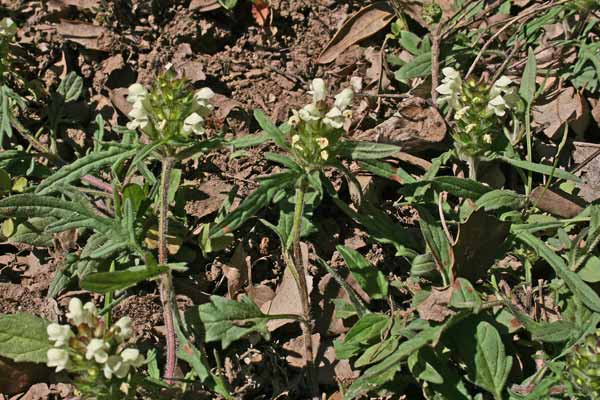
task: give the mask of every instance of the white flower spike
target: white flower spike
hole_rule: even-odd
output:
[[[47,351],[47,367],[56,367],[56,372],[60,372],[66,368],[69,362],[69,355],[67,351],[63,349],[52,348]]]
[[[69,339],[74,336],[72,331],[69,325],[60,325],[56,323],[50,323],[47,328],[47,333],[50,341],[53,341],[55,347],[61,347],[68,343]]]
[[[337,95],[335,97],[335,107],[336,107],[342,111],[344,111],[351,104],[354,94],[353,90],[348,88],[346,88],[341,92]]]
[[[437,92],[443,96],[438,98],[438,103],[442,104],[446,102],[450,105],[451,108],[455,109],[458,107],[462,83],[462,80],[458,71],[451,67],[447,67],[442,70],[444,77],[441,85],[436,88]]]
[[[327,96],[327,88],[324,80],[319,78],[313,80],[310,86],[310,92],[313,97],[313,103],[318,103],[326,100]]]
[[[148,94],[148,92],[144,86],[138,83],[135,83],[128,87],[128,94],[127,101],[132,104],[145,99]]]
[[[197,135],[200,135],[204,133],[204,125],[203,127],[204,118],[197,113],[194,112],[187,117],[184,121],[183,130],[186,133],[193,133]]]
[[[86,356],[85,354],[86,359],[91,360],[92,358],[98,363],[102,364],[106,362],[108,358],[108,354],[106,350],[108,350],[109,346],[104,340],[95,338],[90,340],[90,341],[86,348]]]
[[[113,326],[118,328],[115,334],[115,336],[120,343],[130,338],[133,333],[132,325],[130,317],[125,316],[118,320]]]
[[[138,349],[132,348],[127,348],[121,352],[121,355],[123,362],[137,368],[141,367],[145,361],[144,357],[140,353]]]

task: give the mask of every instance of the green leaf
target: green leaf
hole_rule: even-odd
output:
[[[228,10],[230,10],[234,8],[237,4],[238,0],[218,0],[219,4],[220,4],[225,8]]]
[[[47,351],[51,347],[46,330],[49,322],[39,317],[29,314],[19,313],[0,316],[0,356],[6,357],[18,362],[26,362],[45,363],[47,360]]]
[[[381,342],[374,344],[367,349],[365,351],[356,361],[354,364],[354,368],[361,368],[365,366],[374,364],[381,361],[392,353],[396,350],[399,344],[399,338],[396,336],[392,336]]]
[[[90,217],[94,216],[90,211],[85,209],[79,204],[75,202],[65,201],[54,197],[31,194],[18,194],[0,200],[0,215],[13,218],[52,217],[59,219],[68,219],[77,214]],[[107,220],[107,218],[98,217],[99,220]]]
[[[296,172],[287,171],[272,176],[262,181],[260,187],[249,196],[231,213],[226,216],[218,223],[210,229],[209,238],[214,238],[219,237],[232,232],[243,224],[249,218],[253,216],[262,208],[269,204],[277,193],[288,188],[295,183],[297,176]]]
[[[469,179],[465,179],[448,176],[441,176],[433,179],[431,182],[436,190],[449,192],[455,196],[473,199],[477,199],[491,190],[490,188],[476,181]]]
[[[253,147],[259,145],[268,141],[270,136],[266,133],[262,133],[260,134],[247,134],[229,141],[228,144],[232,146],[236,149],[241,149],[249,147]]]
[[[480,296],[471,283],[471,282],[466,279],[462,278],[457,278],[453,284],[453,289],[450,302],[450,306],[456,308],[471,308],[478,311],[481,306],[482,302]]]
[[[512,366],[512,357],[506,356],[504,345],[498,332],[494,326],[485,321],[481,321],[477,326],[476,333],[476,351],[474,359],[474,368],[468,368],[468,375],[474,384],[486,390],[494,395],[496,399],[502,399],[502,393]]]
[[[432,57],[430,52],[426,52],[418,55],[408,62],[395,72],[395,78],[399,81],[405,81],[413,78],[426,76],[431,74],[431,65]]]
[[[10,176],[4,169],[0,169],[0,192],[6,192],[10,190],[12,185]]]
[[[591,283],[595,283],[600,282],[600,258],[593,255],[588,258],[583,266],[577,273],[583,281]]]
[[[439,337],[447,323],[446,324],[426,329],[418,333],[410,339],[400,344],[395,351],[382,361],[366,370],[348,389],[343,398],[349,400],[368,393],[392,379],[401,366],[401,361]]]
[[[403,169],[399,167],[395,169],[389,164],[384,162],[370,161],[371,162],[364,161],[359,163],[361,167],[367,171],[384,178],[400,183],[415,183],[416,179]]]
[[[61,82],[57,90],[59,94],[63,96],[65,104],[73,101],[75,101],[81,96],[83,88],[83,79],[74,72],[72,70]]]
[[[344,157],[356,160],[373,160],[388,157],[400,151],[401,147],[393,145],[381,143],[358,141],[350,141],[346,140],[346,141],[341,142],[338,148],[339,154]]]
[[[338,340],[334,341],[335,352],[338,359],[348,359],[359,353],[365,348],[380,340],[382,333],[389,325],[391,321],[388,316],[378,313],[371,313],[363,316],[348,332],[345,337],[343,343]]]
[[[439,362],[435,353],[431,347],[423,347],[418,351],[411,354],[408,358],[408,365],[411,372],[415,377],[415,378],[439,385],[444,383],[444,378],[436,368]]]
[[[356,251],[343,246],[339,245],[336,248],[342,256],[354,278],[370,297],[374,299],[386,299],[388,292],[388,282],[382,272],[377,269],[360,254]]]
[[[256,109],[254,112],[254,116],[256,120],[260,126],[270,138],[272,140],[282,149],[286,149],[289,147],[285,141],[284,134],[276,125],[272,123],[262,110]]]
[[[80,284],[82,289],[93,291],[99,293],[106,293],[124,289],[135,285],[140,282],[156,278],[163,273],[169,271],[169,266],[136,266],[122,271],[106,272],[92,273],[83,278]],[[180,266],[175,263],[174,266]]]
[[[104,166],[112,164],[124,157],[129,157],[135,155],[137,150],[126,149],[119,147],[111,148],[113,149],[90,154],[79,159],[74,162],[63,167],[55,173],[40,183],[36,189],[36,194],[45,195],[54,191],[60,190],[61,186],[71,183],[99,169]]]
[[[496,210],[500,208],[521,209],[524,204],[524,197],[512,191],[506,190],[493,190],[486,193],[479,198],[476,202],[477,208],[482,208],[486,211]]]
[[[435,221],[429,212],[424,207],[417,207],[420,216],[419,223],[421,231],[439,269],[445,273],[447,278],[451,278],[453,266],[454,266],[454,254],[450,244],[446,235],[440,224]]]
[[[415,34],[409,31],[401,31],[398,39],[401,46],[405,49],[411,54],[416,55],[419,51],[419,46],[421,42],[421,38]]]
[[[525,243],[533,249],[543,258],[544,258],[553,269],[558,277],[562,279],[569,288],[587,307],[596,312],[600,312],[600,298],[596,292],[582,280],[580,276],[568,269],[562,258],[555,253],[541,240],[528,232],[520,231],[516,234],[518,239]]]
[[[425,277],[430,278],[434,276],[437,270],[436,264],[434,259],[431,253],[417,255],[413,260],[411,264],[411,268],[410,272],[411,276],[420,277]]]
[[[570,180],[576,182],[581,182],[580,178],[568,172],[548,165],[540,164],[533,163],[528,161],[515,159],[503,156],[499,158],[505,162],[518,168],[550,176],[551,175],[557,178],[566,180]]]
[[[262,313],[258,307],[246,296],[242,296],[239,302],[218,296],[211,296],[211,302],[198,306],[199,316],[205,327],[205,338],[206,342],[221,341],[224,350],[233,342],[253,332],[259,332],[267,341],[270,336],[267,326],[267,322],[271,317]]]
[[[14,234],[10,237],[9,242],[14,243],[23,243],[38,247],[51,247],[53,244],[54,236],[50,233],[47,232],[47,228],[51,223],[56,221],[55,218],[50,217],[46,218],[40,217],[34,217],[18,225]]]
[[[536,90],[536,82],[537,68],[535,54],[532,48],[530,46],[528,49],[528,56],[526,65],[524,69],[519,90],[519,94],[530,106],[533,102]]]

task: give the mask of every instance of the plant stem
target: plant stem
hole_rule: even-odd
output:
[[[527,150],[527,161],[531,163],[533,162],[532,137],[531,126],[531,104],[528,104],[525,115],[526,140]],[[528,171],[527,180],[527,184],[525,188],[526,196],[529,196],[532,190],[533,176],[531,171]]]
[[[106,314],[104,319],[106,324],[106,328],[110,328],[112,324],[111,311],[110,306],[113,301],[113,291],[106,293],[104,300],[104,309],[108,308],[108,310]],[[115,270],[115,263],[116,262],[112,261],[109,268],[109,272],[114,272]]]
[[[304,356],[308,375],[310,389],[312,398],[318,398],[318,386],[313,361],[312,332],[309,295],[303,263],[300,245],[300,239],[302,228],[302,220],[304,209],[305,183],[301,182],[299,186],[296,190],[296,198],[292,232],[293,244],[292,271],[297,285],[301,300],[304,321],[301,324],[304,338],[305,352]]]
[[[163,314],[166,330],[166,344],[167,350],[166,357],[167,359],[164,377],[167,383],[171,384],[176,366],[176,335],[174,327],[174,323],[173,314],[176,310],[172,294],[173,287],[172,280],[171,271],[169,270],[162,275],[159,287],[161,300],[163,309]],[[160,187],[159,233],[158,241],[159,253],[158,264],[166,264],[168,256],[167,249],[168,216],[169,206],[168,197],[170,177],[174,162],[174,158],[166,157],[162,161],[162,167]]]

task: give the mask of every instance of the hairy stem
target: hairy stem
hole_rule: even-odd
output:
[[[172,294],[173,288],[171,272],[170,270],[162,275],[160,286],[160,296],[163,309],[163,314],[166,330],[166,344],[167,350],[166,357],[167,359],[165,372],[164,376],[167,383],[172,383],[176,366],[176,336],[174,324],[173,314],[176,310]],[[168,201],[169,183],[174,161],[172,157],[167,157],[162,160],[162,167],[160,187],[159,233],[158,241],[159,253],[158,264],[166,264],[168,256],[167,249],[168,215],[169,206]]]
[[[318,388],[315,370],[313,363],[312,330],[310,312],[310,306],[309,295],[303,263],[300,245],[300,239],[302,228],[302,218],[304,209],[305,186],[302,182],[296,191],[296,198],[292,232],[293,244],[292,271],[300,294],[304,320],[301,324],[304,338],[305,352],[304,356],[306,364],[311,394],[313,398],[318,398]]]

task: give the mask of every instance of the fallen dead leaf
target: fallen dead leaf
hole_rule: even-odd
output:
[[[236,300],[238,295],[243,291],[244,287],[248,285],[248,273],[246,255],[244,248],[243,243],[239,243],[227,265],[223,265],[222,269],[224,274],[227,279],[228,293],[228,298]]]
[[[105,27],[74,21],[62,20],[56,27],[58,33],[66,40],[77,43],[88,49],[106,52],[110,51],[115,40],[113,34]]]
[[[318,64],[326,64],[335,60],[339,54],[352,45],[357,43],[367,38],[383,29],[392,21],[395,16],[393,8],[386,2],[380,1],[363,8],[351,16],[334,35],[317,60]]]
[[[192,0],[189,5],[189,10],[194,11],[205,12],[212,11],[218,9],[222,7],[218,0]]]
[[[290,353],[286,356],[286,360],[290,366],[297,368],[304,368],[306,365],[306,361],[304,358],[305,347],[304,344],[304,336],[300,335],[284,343],[282,347]],[[315,361],[318,354],[321,340],[321,336],[318,332],[312,335],[313,358],[313,362]]]
[[[269,3],[264,0],[254,0],[251,8],[251,12],[257,24],[262,27],[267,24],[270,13]]]
[[[533,107],[533,117],[532,126],[537,127],[542,127],[545,135],[549,138],[553,140],[559,139],[562,135],[563,129],[565,123],[571,123],[577,120],[583,116],[584,107],[583,102],[583,98],[576,92],[574,88],[570,87],[560,92],[561,93],[544,103]]]
[[[366,131],[360,135],[360,139],[393,144],[401,147],[403,152],[419,152],[435,146],[442,142],[445,137],[447,129],[444,119],[436,108],[430,105],[423,99],[415,97],[401,103],[398,110],[393,116],[374,128]]]
[[[452,293],[452,288],[450,287],[445,289],[441,289],[433,288],[429,296],[417,306],[417,311],[421,319],[439,322],[443,322],[446,318],[455,313],[448,308]]]
[[[55,9],[62,10],[67,7],[72,6],[76,8],[81,10],[98,8],[100,5],[100,0],[49,0],[48,5],[49,9]]]
[[[574,141],[573,146],[574,148],[571,155],[575,164],[582,167],[576,174],[582,178],[582,182],[577,183],[578,195],[586,201],[591,202],[600,199],[600,145],[592,143]]]
[[[577,197],[556,189],[547,189],[543,186],[538,186],[531,192],[530,196],[532,203],[536,205],[537,208],[563,218],[573,218],[583,211],[586,202]]]
[[[271,302],[264,303],[260,310],[270,315],[279,314],[290,314],[303,315],[301,299],[299,291],[292,273],[287,267],[284,272],[282,280],[276,291],[276,295]],[[278,319],[276,320],[270,320],[267,325],[271,332],[286,324],[296,322],[292,319]],[[307,291],[311,294],[313,286],[313,277],[306,273]],[[308,251],[303,243],[303,258],[305,266],[304,270],[308,271]]]

